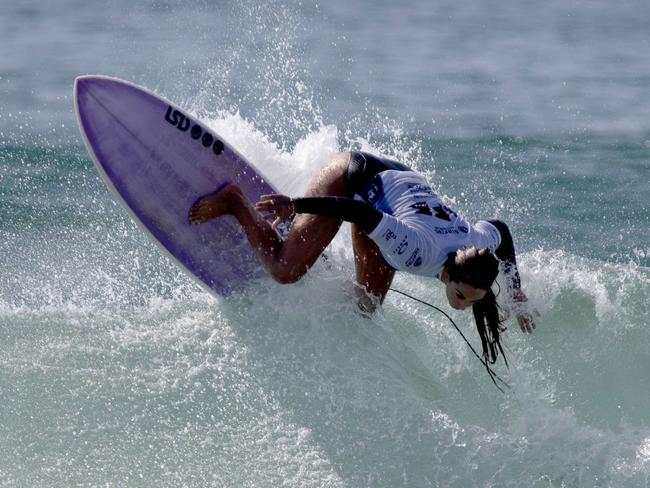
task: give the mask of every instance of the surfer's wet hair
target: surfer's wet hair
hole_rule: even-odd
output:
[[[500,351],[507,365],[507,361],[500,342],[500,335],[505,329],[502,325],[503,321],[500,316],[495,294],[491,288],[498,274],[499,268],[499,260],[487,249],[478,249],[474,247],[468,247],[448,254],[448,258],[446,262],[446,267],[450,281],[461,282],[476,288],[486,290],[486,296],[472,306],[477,329],[481,339],[484,357],[491,363],[495,362]]]

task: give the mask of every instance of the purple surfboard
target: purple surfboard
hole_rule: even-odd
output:
[[[257,201],[261,194],[277,192],[259,172],[216,133],[175,105],[145,89],[119,79],[97,76],[83,76],[75,79],[74,98],[79,126],[89,152],[105,182],[143,230],[185,270],[213,294],[226,295],[243,289],[265,274],[260,263],[236,220],[230,216],[221,217],[201,225],[193,226],[188,223],[188,210],[199,197],[214,191],[228,182],[236,182],[250,200]]]

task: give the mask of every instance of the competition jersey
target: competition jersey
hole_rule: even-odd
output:
[[[379,173],[361,194],[354,196],[367,202],[383,214],[382,219],[369,236],[378,246],[385,260],[395,269],[421,275],[440,277],[449,253],[465,247],[488,248],[492,253],[500,246],[501,234],[495,226],[486,221],[479,221],[473,226],[443,203],[430,187],[426,179],[421,175],[412,171],[387,170]]]

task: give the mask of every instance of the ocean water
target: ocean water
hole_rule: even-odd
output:
[[[650,4],[642,1],[506,2],[270,2],[164,1],[50,2],[0,0],[0,455],[0,487],[650,487]],[[146,86],[192,110],[254,162],[281,190],[297,196],[333,152],[355,148],[377,151],[413,165],[429,177],[435,189],[470,220],[497,217],[508,222],[515,236],[524,288],[538,314],[536,334],[525,337],[511,320],[505,337],[510,369],[499,362],[495,369],[513,388],[500,394],[453,327],[438,313],[393,292],[370,321],[355,312],[349,230],[345,226],[328,251],[328,258],[294,286],[266,283],[239,296],[219,300],[206,293],[149,242],[103,185],[82,144],[73,115],[72,82],[78,74],[116,75]],[[476,347],[481,347],[469,313],[449,310],[440,283],[399,273],[393,286],[446,309]]]

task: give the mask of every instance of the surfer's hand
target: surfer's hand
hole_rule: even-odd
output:
[[[515,312],[522,332],[527,333],[532,333],[536,327],[532,315],[528,310],[527,303],[528,299],[524,292],[520,289],[512,289],[512,298],[515,305]]]
[[[291,198],[287,196],[279,194],[272,194],[268,195],[262,195],[259,202],[256,203],[255,207],[258,212],[264,213],[269,215],[269,217],[274,218],[272,225],[274,229],[280,224],[294,214],[294,206]]]

